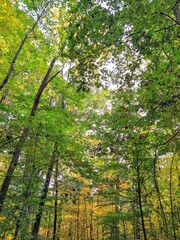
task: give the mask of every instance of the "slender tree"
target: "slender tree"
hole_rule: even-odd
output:
[[[45,5],[43,9],[40,14],[39,13],[35,22],[31,28],[26,34],[22,40],[22,41],[12,60],[10,64],[10,67],[7,74],[0,85],[0,92],[4,87],[5,85],[8,81],[14,70],[14,67],[18,58],[19,55],[23,49],[24,45],[28,39],[30,35],[35,29],[35,28],[38,24],[41,18],[47,9],[51,2],[53,2],[53,0],[49,0]]]
[[[23,145],[26,140],[27,136],[28,136],[29,128],[24,128],[21,136],[19,139],[19,140],[13,153],[13,156],[8,169],[0,191],[0,211],[1,213],[2,209],[10,183],[11,183],[13,175],[14,172],[18,163],[22,148]],[[57,58],[53,58],[51,62],[50,66],[40,86],[34,101],[30,115],[30,118],[35,115],[35,113],[38,107],[41,96],[45,88],[49,82],[49,80],[52,80],[56,75],[56,74],[50,79],[50,75],[53,69],[56,59]]]

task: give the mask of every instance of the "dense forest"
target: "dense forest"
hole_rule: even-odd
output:
[[[178,163],[180,156],[180,144],[179,140],[180,126],[180,93],[179,89],[180,77],[180,0],[175,0],[48,0],[0,0],[0,207],[0,240],[35,240],[39,239],[72,240],[180,240],[180,173]]]

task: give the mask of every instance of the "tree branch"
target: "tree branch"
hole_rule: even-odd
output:
[[[171,135],[171,138],[167,140],[167,141],[160,144],[156,145],[156,148],[167,144],[180,133],[180,131],[179,129],[176,133],[175,131],[175,135],[174,133],[172,137]]]
[[[169,15],[163,12],[158,13],[162,15],[163,15],[169,18],[177,24],[180,25],[180,23]]]

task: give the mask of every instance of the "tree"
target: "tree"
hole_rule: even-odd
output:
[[[1,88],[0,147],[2,151],[0,157],[1,189],[0,193],[1,219],[0,235],[2,239],[39,239],[37,238],[98,240],[115,239],[153,239],[179,239],[178,224],[179,220],[178,197],[179,176],[178,171],[179,145],[178,141],[179,135],[179,94],[178,90],[179,74],[179,43],[178,39],[179,17],[179,1],[172,0],[165,3],[157,1],[90,1],[86,0],[76,1],[46,1],[36,0],[12,1],[8,0],[0,4],[2,16],[0,20],[1,68],[0,66]]]

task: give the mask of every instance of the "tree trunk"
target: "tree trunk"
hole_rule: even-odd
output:
[[[81,239],[80,238],[79,235],[80,237],[80,225],[79,227],[80,223],[79,225],[80,210],[80,201],[78,197],[77,204],[77,222],[76,223],[77,227],[76,225],[77,233],[77,240]]]
[[[87,202],[86,198],[84,198],[85,204],[85,229],[86,233],[85,234],[85,239],[89,240],[87,239],[89,239],[88,226],[88,219],[87,206]]]
[[[136,157],[135,161],[136,171],[137,187],[136,192],[137,190],[137,194],[139,209],[140,215],[142,228],[144,239],[144,240],[148,240],[145,226],[144,215],[142,205],[142,199],[141,188],[141,184],[142,178],[140,172],[140,163],[142,162],[140,162],[138,149],[136,147]]]
[[[56,161],[56,165],[55,178],[55,198],[54,213],[54,217],[53,232],[53,240],[55,240],[57,237],[57,233],[56,235],[57,229],[57,213],[58,197],[58,178],[57,180],[58,176],[58,161]]]
[[[174,240],[178,239],[176,237],[176,232],[175,221],[174,216],[173,205],[172,190],[172,184],[173,168],[174,156],[173,156],[170,166],[170,206],[171,214],[172,224],[174,239]]]
[[[110,239],[113,240],[119,240],[119,220],[116,216],[115,218],[113,221],[113,224],[111,228],[111,235]],[[118,215],[119,217],[119,200],[120,182],[118,177],[116,177],[116,183],[115,187],[116,191],[115,196],[115,213],[117,217]]]
[[[159,203],[160,210],[161,212],[160,217],[161,215],[162,221],[164,226],[161,226],[161,230],[162,228],[167,238],[169,238],[167,221],[166,218],[164,211],[164,209],[161,199],[161,194],[159,189],[158,182],[156,176],[157,175],[156,172],[156,163],[158,158],[157,154],[157,150],[156,148],[154,159],[154,164],[153,168],[154,166],[153,173],[154,183],[158,199]]]
[[[47,196],[49,188],[49,186],[51,178],[54,165],[57,160],[55,156],[55,154],[57,150],[57,144],[55,144],[53,155],[48,168],[48,172],[47,172],[45,181],[42,194],[40,198],[40,200],[37,214],[36,215],[35,223],[34,223],[32,231],[32,238],[30,239],[34,240],[37,239],[40,226],[41,219],[43,211],[43,210]]]
[[[139,209],[138,206],[138,200],[137,193],[137,189],[135,189],[134,192],[135,197],[133,197],[132,205],[133,221],[133,240],[141,239],[140,238],[140,233],[139,214],[138,215],[137,214],[137,207],[139,211]],[[135,188],[136,187],[134,178],[133,180],[133,184]],[[138,210],[138,214],[139,212]]]
[[[55,62],[56,62],[56,58],[53,58],[51,62],[50,66],[41,84],[35,98],[32,109],[31,110],[30,117],[34,116],[39,104],[40,99],[42,94],[44,90],[48,84],[49,82],[49,78],[54,66]]]
[[[22,135],[19,141],[13,154],[13,156],[8,169],[4,180],[0,191],[0,213],[1,213],[3,206],[7,193],[10,183],[11,183],[14,171],[18,163],[19,158],[21,153],[21,151],[23,144],[25,141],[27,137],[29,130],[28,128],[25,128],[23,131]]]
[[[91,206],[90,215],[90,240],[94,240],[93,237],[93,204],[94,206],[93,201],[93,196],[92,198]]]
[[[6,196],[10,183],[11,183],[14,171],[18,163],[22,148],[23,145],[27,138],[29,130],[29,128],[25,128],[17,145],[13,154],[13,156],[4,180],[0,191],[0,213],[1,213]],[[50,66],[41,84],[35,98],[32,108],[29,118],[30,118],[35,115],[35,113],[38,107],[41,96],[45,88],[49,82],[49,78],[54,66],[55,62],[56,62],[56,58],[53,58],[51,62]]]
[[[144,240],[148,240],[146,232],[145,224],[144,219],[144,215],[142,207],[142,203],[141,188],[141,179],[142,181],[140,174],[140,167],[138,154],[138,150],[136,150],[136,163],[137,179],[137,191],[138,201],[140,213],[142,228],[143,233],[144,237]]]
[[[147,238],[145,224],[144,220],[144,216],[142,206],[141,191],[141,180],[140,176],[139,165],[137,170],[138,172],[138,177],[137,182],[138,180],[138,186],[137,190],[138,198],[140,213],[141,219],[142,228],[144,237],[144,240],[148,240]]]

